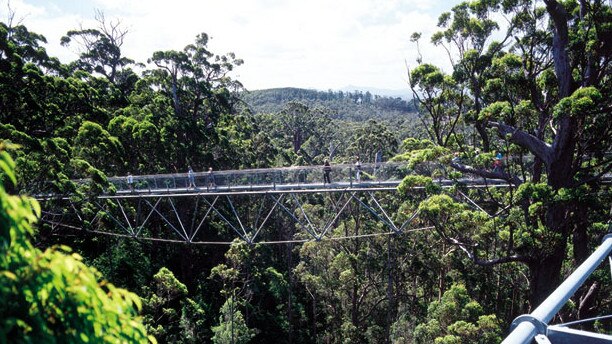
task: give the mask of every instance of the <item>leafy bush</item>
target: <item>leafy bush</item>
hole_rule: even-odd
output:
[[[141,306],[138,296],[126,290],[118,288],[104,280],[98,271],[84,264],[80,255],[71,252],[70,247],[58,246],[42,251],[34,247],[30,240],[35,233],[34,226],[41,211],[38,201],[28,197],[9,195],[4,188],[4,183],[0,183],[0,343],[6,343],[9,339],[15,342],[32,343],[133,342],[156,342],[155,338],[148,335],[137,313]],[[0,144],[0,168],[6,180],[15,184],[14,162]]]

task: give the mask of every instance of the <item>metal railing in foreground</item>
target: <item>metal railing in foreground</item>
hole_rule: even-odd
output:
[[[534,338],[538,344],[549,343],[564,343],[568,344],[575,343],[587,344],[594,343],[612,343],[612,336],[567,328],[567,324],[549,326],[548,323],[600,264],[612,251],[612,234],[607,234],[598,249],[569,276],[559,287],[530,314],[517,317],[512,324],[512,331],[501,344],[531,343]]]

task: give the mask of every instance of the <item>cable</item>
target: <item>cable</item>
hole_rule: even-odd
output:
[[[427,230],[435,228],[434,226],[430,226],[426,227],[423,227],[406,230],[399,232],[393,232],[395,231],[380,233],[374,233],[357,235],[334,237],[325,237],[319,240],[313,239],[303,239],[276,241],[266,241],[253,243],[262,245],[279,244],[304,243],[308,242],[335,241],[350,239],[355,239],[396,234],[401,234],[418,231]],[[117,237],[130,238],[148,241],[170,243],[175,243],[199,245],[230,245],[234,242],[222,241],[197,241],[189,242],[182,240],[165,239],[157,238],[137,237],[132,235],[93,230],[87,230],[73,226],[61,224],[58,223],[57,225],[73,229],[85,231],[86,232]]]

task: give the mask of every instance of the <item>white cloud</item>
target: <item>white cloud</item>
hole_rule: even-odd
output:
[[[125,55],[143,63],[155,50],[179,50],[193,41],[198,33],[205,32],[211,36],[210,47],[213,52],[220,54],[232,51],[246,63],[237,70],[240,80],[250,89],[289,86],[325,89],[354,85],[393,89],[406,88],[404,59],[413,64],[416,57],[415,47],[409,40],[411,33],[417,31],[423,32],[423,43],[427,42],[435,27],[439,13],[432,11],[444,1],[410,0],[338,0],[334,1],[322,0],[299,1],[295,0],[228,0],[224,1],[204,0],[161,0],[139,1],[109,0],[69,1],[12,0],[10,4],[20,12],[30,13],[23,23],[31,30],[43,34],[49,39],[48,52],[64,60],[75,57],[63,47],[59,47],[59,38],[69,30],[93,24],[94,9],[101,9],[108,19],[120,18],[129,31],[124,46]],[[428,45],[422,44],[423,56],[440,65],[445,59],[442,51],[432,52]],[[449,10],[453,3],[444,6]]]

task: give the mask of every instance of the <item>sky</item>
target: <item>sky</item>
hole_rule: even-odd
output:
[[[421,52],[425,62],[448,67],[448,59],[442,49],[431,45],[428,40],[435,31],[438,16],[452,7],[459,0],[194,0],[0,0],[0,21],[7,22],[9,5],[15,14],[14,20],[24,25],[31,31],[44,35],[48,42],[46,46],[48,53],[66,63],[77,58],[76,47],[60,47],[60,39],[69,30],[82,28],[96,28],[95,11],[102,11],[108,21],[120,20],[122,27],[128,30],[122,50],[125,56],[144,63],[157,50],[181,50],[187,45],[193,43],[197,34],[204,32],[210,36],[209,50],[219,55],[232,52],[245,61],[233,74],[248,90],[282,87],[297,87],[321,90],[364,87],[394,90],[407,90],[406,66],[416,66],[416,45],[408,39],[413,32],[422,32]]]

